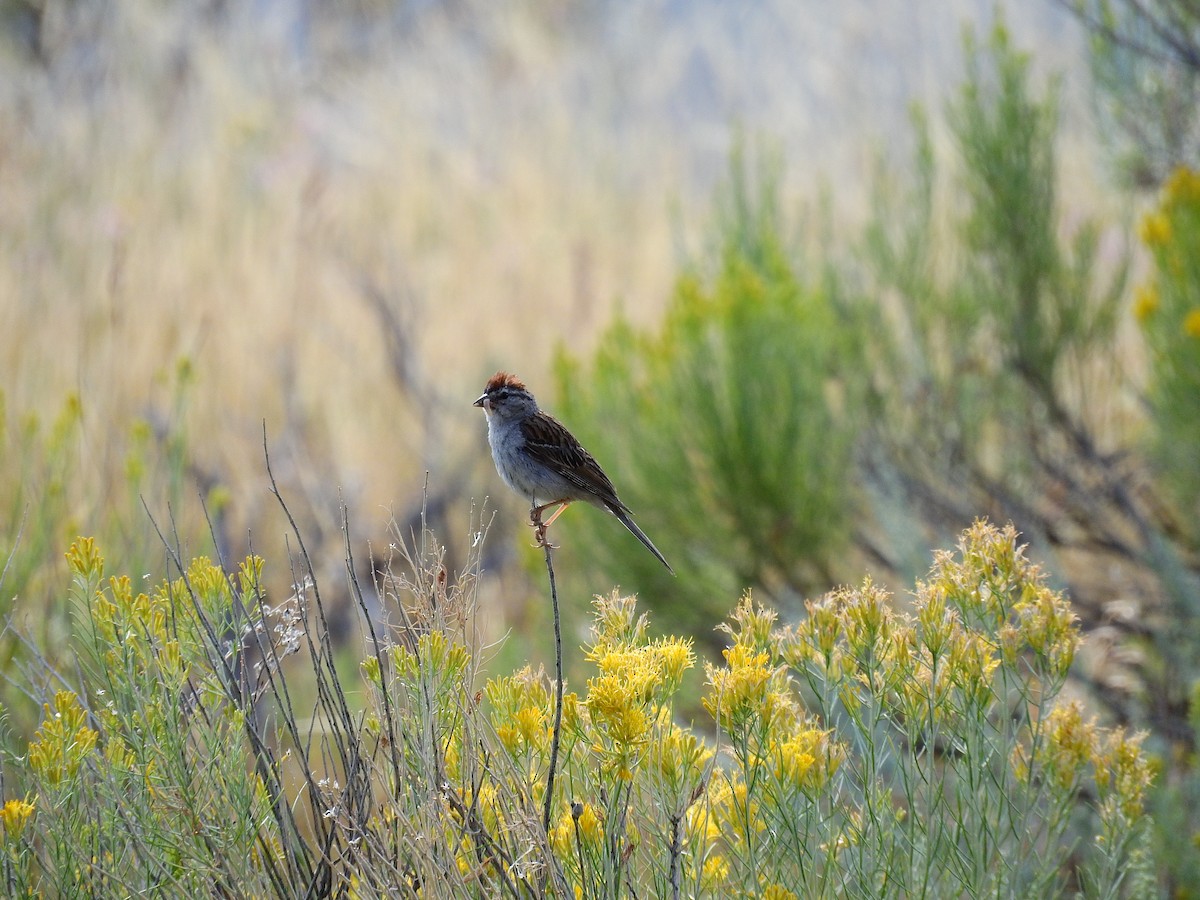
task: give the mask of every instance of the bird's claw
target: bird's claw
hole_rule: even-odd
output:
[[[557,545],[554,545],[549,542],[547,536],[547,525],[539,521],[530,523],[535,529],[535,542],[534,546],[538,548],[545,548],[551,550],[558,549]]]

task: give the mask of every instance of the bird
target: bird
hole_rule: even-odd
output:
[[[538,546],[546,546],[546,530],[572,502],[583,501],[610,512],[674,575],[674,571],[663,555],[632,519],[630,510],[619,498],[611,481],[593,457],[562,423],[539,408],[538,403],[522,381],[510,373],[499,371],[487,383],[483,392],[473,405],[483,409],[487,418],[489,444],[498,473],[510,488],[531,501],[530,524],[534,527]],[[558,506],[546,522],[541,517],[546,510]]]

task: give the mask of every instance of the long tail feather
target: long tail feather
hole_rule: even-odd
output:
[[[620,509],[611,509],[613,513],[621,522],[646,548],[650,550],[653,554],[667,569],[674,576],[674,571],[661,553],[646,535],[634,522],[628,513]]]

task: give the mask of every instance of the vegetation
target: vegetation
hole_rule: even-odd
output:
[[[548,834],[539,816],[549,754],[552,691],[541,671],[488,672],[470,628],[477,599],[478,558],[454,578],[428,532],[381,581],[387,627],[366,619],[367,651],[357,674],[337,674],[319,587],[304,556],[296,593],[276,604],[261,593],[262,559],[247,558],[232,578],[208,559],[173,560],[174,577],[143,593],[125,576],[111,576],[92,539],[79,539],[66,555],[74,579],[81,668],[75,675],[42,669],[29,685],[46,710],[34,738],[6,756],[0,873],[7,896],[110,896],[151,892],[161,896],[617,896],[648,892],[659,896],[908,897],[915,894],[1043,897],[1076,885],[1092,896],[1149,896],[1154,888],[1143,805],[1152,770],[1136,736],[1098,727],[1061,694],[1080,639],[1074,615],[1007,530],[979,522],[963,534],[956,552],[939,552],[909,614],[894,610],[885,592],[869,581],[810,602],[805,621],[780,629],[775,614],[746,595],[726,622],[724,663],[704,665],[706,725],[681,723],[673,702],[682,682],[697,675],[690,639],[652,636],[633,599],[615,592],[595,601],[586,687],[566,694],[558,785]],[[302,659],[316,698],[302,700],[288,658]]]
[[[910,172],[880,174],[874,216],[856,256],[798,288],[801,254],[783,249],[779,200],[768,177],[757,195],[738,156],[727,192],[751,200],[721,222],[724,252],[699,297],[720,298],[701,314],[706,327],[689,332],[677,326],[696,305],[695,275],[685,275],[660,333],[647,335],[616,324],[590,366],[570,359],[560,367],[566,414],[633,485],[631,505],[650,509],[652,532],[683,539],[675,554],[706,545],[703,558],[782,604],[814,583],[848,577],[830,562],[861,559],[894,583],[911,577],[925,541],[943,540],[981,508],[1019,524],[1069,587],[1085,628],[1102,638],[1081,677],[1115,721],[1149,727],[1155,749],[1177,762],[1177,776],[1190,782],[1195,757],[1194,686],[1200,682],[1200,570],[1196,563],[1198,397],[1195,253],[1194,170],[1179,168],[1141,229],[1158,271],[1126,306],[1130,251],[1105,252],[1102,226],[1086,219],[1064,226],[1057,189],[1055,88],[1036,91],[1028,56],[1016,50],[1001,23],[985,42],[967,41],[968,78],[946,107],[954,158],[937,154],[925,116],[915,116],[916,158]],[[607,578],[634,585],[670,620],[686,622],[715,595],[699,578],[672,590],[634,559],[638,548],[585,523],[589,562]],[[1129,403],[1140,382],[1129,365],[1120,325],[1132,305],[1151,349],[1148,408]],[[815,337],[785,299],[766,303],[754,260],[779,259],[772,284],[787,286],[823,324]],[[638,397],[636,440],[609,437],[616,398]],[[1173,883],[1187,884],[1196,864],[1196,849],[1176,843]],[[1168,820],[1191,822],[1179,833],[1197,833],[1188,804],[1167,790]],[[769,453],[742,435],[798,435],[771,443]],[[659,510],[664,496],[687,515],[669,523]],[[798,519],[815,526],[829,543],[806,542]],[[773,539],[779,534],[792,552],[781,570]],[[752,495],[758,519],[745,516],[742,500]],[[757,398],[753,403],[728,402],[739,390]],[[753,352],[738,340],[757,329]],[[1097,574],[1108,568],[1127,589]]]
[[[857,510],[852,488],[856,416],[865,395],[862,350],[850,328],[838,319],[847,313],[831,288],[802,282],[783,244],[776,183],[769,174],[756,184],[748,164],[738,154],[725,194],[714,271],[682,275],[665,321],[656,335],[638,335],[627,322],[618,320],[604,336],[590,368],[565,355],[559,359],[560,410],[585,445],[620,474],[621,493],[678,572],[677,578],[655,571],[609,523],[593,515],[577,525],[590,567],[639,586],[684,631],[702,634],[721,613],[721,599],[749,584],[768,591],[773,601],[799,609],[798,598],[831,581],[836,560],[849,541]],[[623,422],[620,431],[607,426],[617,417]]]
[[[1197,139],[1200,134],[1200,10],[1188,0],[1156,0],[1146,3],[1133,0],[1058,0],[1061,4],[1074,11],[1092,36],[1090,61],[1102,101],[1100,110],[1122,172],[1131,182],[1157,188],[1179,165],[1197,166]]]
[[[707,243],[682,267],[672,260],[661,199],[677,190],[675,156],[626,176],[625,145],[561,137],[609,127],[604,99],[595,118],[512,119],[551,65],[586,46],[599,13],[534,4],[296,5],[297,20],[264,25],[250,8],[128,1],[96,7],[0,1],[0,355],[9,361],[0,396],[0,674],[3,679],[0,870],[5,895],[429,895],[976,895],[1188,896],[1200,872],[1200,160],[1195,159],[1197,26],[1189,3],[1063,0],[1091,30],[1094,68],[1123,175],[1156,191],[1135,229],[1065,189],[1057,82],[1042,83],[1003,25],[966,42],[966,76],[939,114],[913,114],[912,161],[880,163],[865,228],[839,221],[847,183],[835,180],[817,228],[800,227],[780,154],[763,164],[751,139],[735,148]],[[562,334],[553,390],[536,392],[597,455],[680,576],[672,579],[629,535],[595,510],[573,510],[555,525],[567,625],[570,680],[555,791],[546,794],[554,686],[539,668],[540,575],[511,564],[523,511],[505,494],[497,536],[458,532],[475,495],[499,492],[468,402],[495,367],[540,367]],[[265,429],[283,488],[298,498],[284,538],[264,510],[261,465]],[[358,559],[389,518],[400,560]],[[610,323],[595,300],[622,296],[632,314]],[[363,49],[381,33],[405,41],[406,54]],[[578,105],[578,73],[567,63],[560,96]],[[473,65],[444,48],[468,31]],[[421,99],[429,71],[452,74]],[[580,600],[599,591],[588,631]],[[695,241],[688,209],[676,239]]]

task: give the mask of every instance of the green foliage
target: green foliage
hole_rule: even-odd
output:
[[[608,330],[590,364],[562,354],[558,367],[561,416],[614,477],[623,498],[679,574],[674,580],[612,521],[574,513],[572,545],[587,548],[571,557],[589,573],[588,582],[616,580],[639,587],[681,629],[703,628],[717,613],[718,598],[753,584],[778,597],[828,583],[835,556],[848,540],[855,507],[852,475],[862,387],[860,354],[834,293],[801,280],[782,245],[775,179],[767,172],[756,183],[746,162],[736,154],[719,224],[720,250],[714,273],[683,275],[660,331],[642,335],[620,320]]]
[[[959,228],[968,254],[964,263],[963,280],[950,312],[959,316],[954,337],[965,338],[982,327],[993,331],[1003,354],[1002,363],[1018,372],[1040,392],[1050,392],[1060,381],[1060,368],[1111,337],[1122,281],[1113,282],[1098,304],[1092,301],[1096,256],[1097,227],[1091,223],[1078,230],[1073,248],[1062,247],[1058,234],[1057,176],[1054,143],[1057,126],[1057,91],[1052,87],[1043,98],[1036,98],[1029,83],[1029,57],[1013,48],[1003,24],[994,27],[986,50],[967,39],[967,79],[949,110],[949,122],[961,161],[965,211]]]
[[[460,579],[447,578],[440,550],[427,532],[380,584],[394,627],[365,623],[371,639],[358,676],[336,676],[318,587],[309,581],[275,608],[261,594],[262,561],[249,558],[232,580],[203,558],[148,593],[135,593],[128,578],[110,578],[94,542],[80,539],[68,553],[81,619],[81,670],[47,695],[44,719],[32,742],[4,760],[6,802],[0,810],[0,873],[6,896],[152,894],[159,896],[468,896],[753,896],[773,897],[1046,896],[1076,882],[1092,896],[1147,896],[1143,798],[1151,774],[1138,737],[1098,728],[1059,696],[1080,637],[1071,608],[1025,557],[1013,531],[978,523],[963,534],[956,552],[939,552],[909,615],[893,609],[887,594],[869,581],[811,602],[806,620],[786,628],[747,595],[723,628],[729,640],[722,665],[705,665],[707,726],[678,720],[677,693],[696,665],[690,640],[652,637],[633,599],[616,593],[595,602],[585,689],[566,693],[551,827],[542,831],[540,810],[549,762],[553,687],[541,672],[486,673],[470,626],[475,614],[477,560]],[[306,659],[321,688],[311,710],[302,709],[285,655]]]
[[[148,419],[138,419],[130,427],[123,443],[124,461],[122,478],[115,484],[102,483],[104,466],[95,458],[95,424],[79,396],[71,393],[48,426],[36,412],[8,408],[0,391],[0,529],[0,548],[4,548],[0,571],[0,619],[19,612],[32,615],[40,625],[36,636],[41,652],[54,655],[68,637],[64,608],[47,603],[66,571],[59,547],[82,530],[84,522],[100,520],[100,538],[135,570],[147,571],[162,557],[148,549],[156,545],[152,523],[147,519],[144,503],[165,521],[169,511],[182,509],[192,462],[184,427],[191,380],[190,362],[183,358],[162,381],[172,403],[169,413],[156,429]],[[207,535],[207,526],[200,517],[182,518],[172,521],[177,531],[195,543]],[[9,670],[20,652],[16,644],[9,639],[0,641],[3,655],[0,670]],[[209,496],[210,509],[220,505],[220,496]]]
[[[1091,33],[1091,61],[1093,74],[1101,95],[1105,120],[1100,131],[1118,146],[1122,171],[1136,184],[1160,185],[1178,165],[1198,166],[1197,139],[1200,135],[1200,8],[1191,0],[1065,0]]]
[[[0,580],[0,615],[11,615],[13,599],[23,596],[46,596],[48,584],[61,580],[64,570],[59,549],[76,527],[70,483],[80,469],[80,424],[83,412],[78,395],[69,396],[48,428],[34,412],[25,413],[11,422],[4,395],[0,392],[0,471],[5,475],[0,490],[4,513],[0,520],[0,546],[6,548],[3,576]]]
[[[1102,422],[1111,403],[1117,372],[1114,337],[1128,263],[1122,257],[1115,267],[1101,265],[1098,224],[1085,221],[1069,240],[1062,238],[1054,147],[1057,119],[1054,89],[1038,97],[1030,84],[1029,58],[1013,48],[1003,24],[996,25],[986,45],[967,42],[967,79],[948,109],[957,170],[948,222],[935,214],[935,193],[945,185],[923,117],[914,119],[919,148],[907,191],[899,192],[888,178],[880,177],[865,249],[889,323],[878,355],[888,363],[875,382],[880,392],[880,433],[898,467],[927,486],[928,493],[962,514],[987,498],[1033,507],[1042,465],[1053,454],[1091,446],[1087,433],[1092,417]]]
[[[128,576],[105,578],[105,564],[92,539],[79,539],[66,555],[73,577],[79,674],[73,690],[61,689],[46,699],[43,722],[21,758],[5,760],[7,790],[34,806],[32,819],[10,845],[4,873],[7,896],[107,896],[153,892],[176,896],[237,892],[269,894],[288,835],[281,835],[267,784],[254,766],[254,747],[245,717],[253,711],[229,698],[249,660],[240,646],[259,590],[261,560],[249,558],[233,581],[207,559],[195,559],[175,583],[163,582],[148,593],[136,592]]]
[[[1154,413],[1153,451],[1164,481],[1178,504],[1178,522],[1194,549],[1200,547],[1200,415],[1200,259],[1196,251],[1200,244],[1200,173],[1181,166],[1164,185],[1160,205],[1142,221],[1141,236],[1154,257],[1155,271],[1151,280],[1140,287],[1134,308],[1151,352],[1150,396]]]

